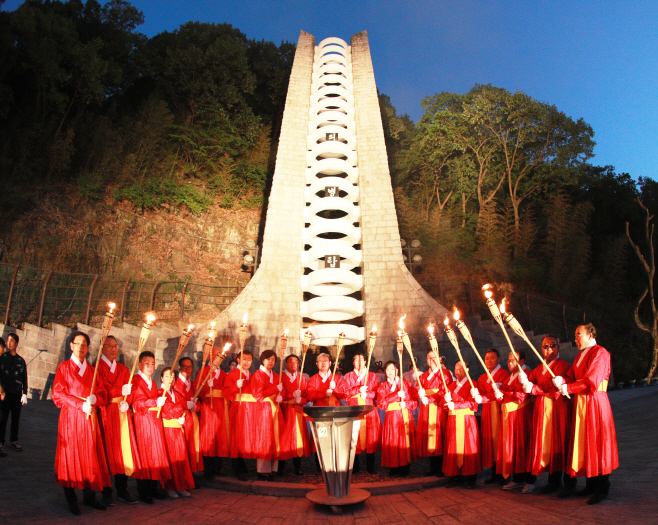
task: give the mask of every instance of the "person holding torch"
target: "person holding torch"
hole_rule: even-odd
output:
[[[194,368],[192,359],[188,357],[182,357],[179,361],[179,374],[174,386],[174,392],[184,400],[188,412],[184,420],[184,432],[189,456],[191,471],[194,472],[204,471],[204,466],[201,448],[200,432],[200,423],[198,413],[201,405],[195,397],[195,389],[192,380]]]

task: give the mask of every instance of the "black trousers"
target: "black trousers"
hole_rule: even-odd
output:
[[[569,476],[566,472],[555,472],[549,474],[548,479],[548,484],[554,486],[560,486],[561,482],[566,488],[572,488],[576,487],[577,478],[573,478]]]
[[[535,484],[537,476],[533,475],[529,472],[524,473],[517,473],[512,475],[512,480],[517,483]]]
[[[11,415],[10,442],[14,442],[18,441],[19,423],[21,410],[22,406],[21,401],[22,393],[17,394],[13,393],[6,393],[4,401],[0,402],[1,406],[0,411],[2,414],[2,419],[0,422],[0,442],[5,443],[6,427],[10,415]]]
[[[127,481],[128,477],[124,474],[114,474],[115,487],[118,493],[125,492],[127,489]],[[107,493],[112,494],[112,487],[103,487],[103,493]]]

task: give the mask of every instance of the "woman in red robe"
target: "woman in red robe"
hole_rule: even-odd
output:
[[[74,332],[71,337],[70,347],[72,352],[71,358],[58,365],[53,385],[52,399],[56,406],[61,409],[59,417],[55,469],[57,483],[64,488],[65,496],[71,512],[75,515],[81,514],[74,488],[82,489],[84,496],[83,503],[99,510],[106,510],[106,506],[97,501],[95,493],[110,485],[110,481],[100,428],[94,405],[106,403],[106,392],[102,380],[97,382],[95,393],[91,395],[94,367],[86,362],[86,357],[89,346],[89,337],[83,332]]]
[[[179,496],[190,497],[188,490],[195,487],[194,481],[189,462],[189,457],[184,433],[185,413],[187,409],[185,400],[170,387],[165,394],[165,402],[162,408],[161,415],[164,431],[166,448],[172,475],[171,479],[164,481],[164,487],[168,496],[173,499]],[[175,377],[172,377],[171,369],[166,368],[161,371],[161,384],[168,387],[175,382]],[[158,390],[158,396],[163,396],[164,388]]]
[[[382,450],[381,463],[383,467],[389,467],[391,475],[408,476],[410,469],[410,464],[416,460],[415,439],[415,426],[412,412],[418,405],[418,399],[416,391],[412,384],[406,379],[402,379],[402,388],[400,384],[398,365],[393,361],[388,361],[384,367],[387,380],[379,385],[376,396],[378,407],[385,411],[385,418],[382,433]]]
[[[133,377],[132,386],[134,421],[135,433],[145,478],[138,480],[138,492],[141,500],[152,505],[154,499],[166,499],[166,496],[159,492],[157,486],[159,481],[163,484],[172,477],[166,448],[162,418],[157,416],[158,408],[164,405],[165,399],[159,396],[157,386],[152,378],[152,374],[155,370],[155,358],[153,352],[145,351],[139,355],[139,372]]]
[[[475,488],[477,474],[481,471],[480,444],[477,422],[474,414],[477,410],[478,404],[473,397],[467,375],[468,365],[464,368],[461,362],[457,362],[455,366],[456,381],[448,385],[451,400],[446,402],[445,407],[448,413],[445,435],[443,469],[445,475],[452,477],[444,487],[451,488],[466,483],[466,488]]]
[[[179,361],[179,374],[174,386],[174,392],[184,400],[187,410],[184,425],[184,432],[186,440],[191,470],[193,472],[204,471],[204,466],[200,443],[200,422],[197,413],[199,411],[201,403],[197,403],[194,397],[196,391],[192,382],[191,377],[193,373],[193,363],[191,359],[187,357],[182,357]]]
[[[447,419],[447,411],[443,410],[444,396],[446,392],[442,375],[447,386],[452,382],[452,376],[447,370],[443,370],[436,358],[434,353],[431,349],[427,354],[427,362],[429,369],[420,376],[420,388],[417,395],[421,401],[416,432],[416,457],[429,457],[430,463],[430,470],[427,475],[442,476],[441,466],[443,461],[443,446],[445,426]]]

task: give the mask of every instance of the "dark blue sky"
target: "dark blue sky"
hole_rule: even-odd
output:
[[[647,0],[620,1],[604,0],[557,1],[487,0],[411,0],[403,1],[337,0],[318,2],[306,0],[271,1],[255,0],[132,0],[132,4],[144,12],[146,23],[139,29],[149,36],[175,29],[186,21],[227,22],[240,29],[250,38],[295,42],[301,29],[315,35],[317,42],[328,36],[338,36],[348,41],[352,34],[368,30],[378,89],[389,96],[399,113],[408,113],[415,121],[421,117],[420,101],[424,97],[442,91],[467,92],[475,83],[490,84],[513,91],[520,90],[537,99],[551,104],[575,119],[582,118],[593,127],[597,144],[593,164],[614,166],[618,172],[657,178],[658,132],[658,2]],[[8,0],[3,8],[10,11],[23,2]]]

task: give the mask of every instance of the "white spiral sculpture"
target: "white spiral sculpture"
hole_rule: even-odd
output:
[[[338,38],[326,38],[316,47],[311,88],[305,198],[307,205],[305,211],[306,225],[303,235],[304,242],[312,248],[302,253],[302,264],[311,272],[302,276],[302,289],[315,297],[302,302],[301,315],[319,322],[310,328],[314,345],[335,345],[341,332],[346,333],[345,344],[359,343],[365,339],[365,328],[352,324],[337,323],[360,317],[364,314],[363,301],[348,296],[363,289],[363,277],[351,270],[361,266],[362,252],[353,247],[361,243],[360,219],[358,179],[351,58],[351,51],[347,43]],[[339,264],[331,264],[330,257],[341,260]],[[333,214],[334,218],[322,217]]]

